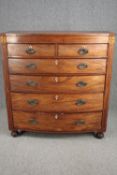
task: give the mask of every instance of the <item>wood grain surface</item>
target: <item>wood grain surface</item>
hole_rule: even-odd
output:
[[[15,127],[16,128],[25,129],[23,130],[29,129],[33,131],[37,130],[48,131],[72,131],[70,132],[77,131],[85,131],[96,130],[101,128],[101,122],[102,114],[101,112],[89,113],[82,113],[84,114],[76,113],[66,113],[68,114],[60,113],[49,113],[35,112],[31,112],[13,111],[14,128]]]
[[[11,56],[16,57],[14,56],[19,57],[21,57],[19,56],[27,58],[35,57],[39,57],[43,56],[41,57],[45,56],[43,57],[48,56],[55,56],[55,45],[51,44],[34,44],[30,45],[30,43],[28,44],[8,44],[8,57],[13,57]],[[25,51],[31,46],[35,53],[31,54],[29,54]]]
[[[103,132],[106,131],[110,89],[110,85],[112,72],[112,60],[115,37],[114,33],[104,32],[49,32],[10,32],[6,33],[0,34],[0,40],[3,54],[4,76],[6,98],[8,117],[9,129],[12,130],[12,133],[16,134],[19,129],[27,131],[64,132],[92,132],[97,133],[99,137],[103,137]]]
[[[104,74],[106,71],[106,59],[9,59],[9,72],[12,74],[18,73],[29,74],[48,73],[59,74],[64,73],[68,74],[73,73],[86,73],[84,74],[93,73],[97,73]],[[85,68],[80,69],[79,67],[82,64],[84,64],[88,66]],[[30,66],[31,64],[32,66],[32,67]]]
[[[91,93],[102,92],[104,91],[105,77],[104,75],[94,76],[31,76],[15,75],[11,75],[10,78],[11,89],[12,91],[31,92],[36,92],[47,93],[45,92],[52,93]]]
[[[18,110],[35,111],[54,112],[83,112],[94,111],[98,111],[103,109],[103,93],[93,94],[53,94],[38,94],[20,93],[11,93],[12,99],[12,106],[13,110]],[[79,100],[81,100],[86,103],[84,104],[77,104],[78,99]],[[32,104],[32,103],[36,103],[37,104]]]
[[[58,46],[58,55],[64,57],[62,56],[74,57],[78,57],[89,58],[102,57],[106,57],[107,55],[107,44],[62,44]],[[87,53],[83,55],[79,54],[79,50],[83,48],[86,49],[87,49]]]

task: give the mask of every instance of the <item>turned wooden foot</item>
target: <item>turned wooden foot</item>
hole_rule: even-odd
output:
[[[102,132],[96,132],[98,133],[94,133],[94,136],[99,139],[102,139],[104,137],[104,133]]]
[[[16,131],[11,131],[11,136],[16,137],[18,136],[18,132]]]
[[[14,137],[16,137],[21,135],[25,132],[21,130],[16,130],[18,131],[11,131],[11,135]]]
[[[18,135],[21,135],[25,132],[21,130],[17,130]]]

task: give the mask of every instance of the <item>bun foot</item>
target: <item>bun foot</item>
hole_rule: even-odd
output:
[[[102,132],[96,132],[98,133],[94,133],[94,136],[99,139],[102,139],[104,137],[104,133]]]
[[[11,136],[16,137],[18,136],[18,132],[16,131],[11,131]]]
[[[11,136],[16,137],[21,135],[25,132],[21,130],[16,130],[18,131],[11,131]]]
[[[21,130],[17,130],[18,135],[21,135],[25,132]]]

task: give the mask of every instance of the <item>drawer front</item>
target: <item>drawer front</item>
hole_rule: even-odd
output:
[[[47,73],[55,73],[53,74],[60,73],[58,74],[63,73],[105,73],[106,71],[106,59],[70,59],[66,60],[68,59],[41,59],[35,60],[37,59],[9,59],[9,72],[12,74],[19,73],[23,73],[27,74],[32,73],[30,74]]]
[[[94,58],[103,57],[107,57],[107,46],[109,45],[105,44],[82,44],[84,45],[80,44],[60,44],[58,47],[58,55],[63,57],[64,56],[69,57],[73,57],[88,58]]]
[[[93,76],[77,76],[79,77],[74,76],[64,77],[65,76],[60,77],[54,76],[29,76],[15,75],[11,75],[10,78],[11,86],[11,90],[14,91],[24,91],[29,92],[27,91],[38,92],[47,92],[62,93],[60,92],[66,93],[70,93],[74,92],[78,93],[91,92],[103,92],[104,90],[105,75]]]
[[[101,122],[102,114],[101,112],[93,113],[84,113],[80,114],[74,113],[68,114],[70,113],[65,114],[53,113],[47,113],[37,112],[33,113],[29,112],[13,111],[13,113],[14,127],[20,129],[38,130],[47,131],[85,131],[85,130],[87,131],[99,129],[101,128]]]
[[[25,93],[27,94],[21,93],[11,93],[12,101],[12,106],[13,110],[18,110],[35,111],[54,112],[80,112],[95,111],[102,110],[103,108],[103,95],[102,93],[94,94],[70,94],[72,95],[64,94],[31,94]]]
[[[39,57],[47,56],[47,57],[51,56],[55,56],[55,45],[53,44],[31,44],[33,45],[27,44],[8,44],[8,57],[22,57],[26,58]]]

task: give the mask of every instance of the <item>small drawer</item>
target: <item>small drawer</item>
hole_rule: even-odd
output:
[[[101,111],[103,108],[103,93],[98,93],[94,94],[92,93],[86,94],[38,94],[20,93],[11,93],[12,102],[12,106],[13,110],[21,110],[32,111],[57,112],[76,112]]]
[[[85,129],[88,133],[88,131],[101,129],[101,126],[102,112],[88,113],[66,113],[68,114],[62,113],[53,113],[35,112],[29,112],[13,111],[13,115],[14,127],[19,129],[32,130],[37,131],[35,130],[46,131],[52,131],[65,132],[70,131],[74,132],[81,131],[85,131]]]
[[[8,57],[15,57],[19,58],[17,57],[29,58],[44,57],[51,57],[55,56],[55,45],[53,44],[8,44]]]
[[[69,74],[70,73],[100,73],[104,74],[106,71],[106,59],[10,59],[8,60],[9,64],[9,71],[11,74],[20,73],[30,74],[47,73],[47,74],[50,73],[58,74],[65,73]]]
[[[105,75],[93,76],[67,76],[69,77],[63,76],[32,76],[14,75],[10,75],[11,90],[13,91],[32,92],[39,92],[60,93],[75,93],[96,92],[103,92],[104,90]]]
[[[60,44],[58,47],[58,56],[65,57],[72,57],[87,58],[94,58],[107,57],[107,44]]]

